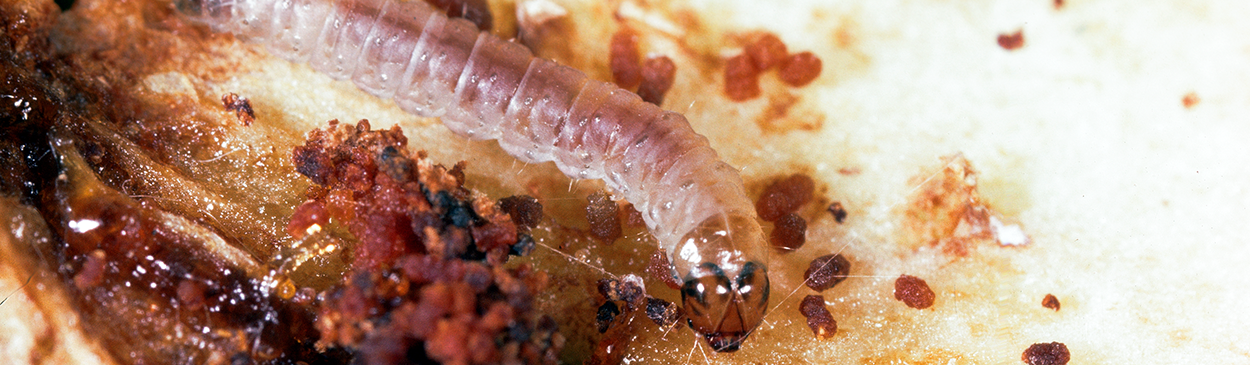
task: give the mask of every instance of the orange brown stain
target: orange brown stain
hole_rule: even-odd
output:
[[[969,162],[961,154],[944,158],[944,164],[936,174],[926,172],[913,177],[908,185],[919,185],[919,189],[910,197],[903,214],[904,223],[902,233],[904,245],[914,249],[924,246],[939,247],[945,254],[955,257],[967,257],[979,243],[992,239],[992,232],[989,226],[991,211],[981,200],[977,187],[977,173]]]
[[[783,93],[770,93],[767,97],[767,103],[763,110],[756,116],[754,120],[761,130],[767,134],[781,134],[796,131],[816,132],[823,128],[826,118],[825,113],[807,104],[800,104],[803,99],[801,95],[796,93],[787,91]]]
[[[1182,105],[1187,109],[1191,109],[1197,105],[1201,100],[1195,92],[1189,92],[1182,97]]]

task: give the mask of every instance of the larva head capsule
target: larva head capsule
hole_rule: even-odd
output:
[[[686,272],[681,292],[684,310],[691,328],[703,335],[714,350],[720,352],[733,352],[764,318],[770,289],[765,262],[766,247],[759,225],[752,217],[738,214],[712,216],[687,234],[678,244],[675,265],[679,272]]]

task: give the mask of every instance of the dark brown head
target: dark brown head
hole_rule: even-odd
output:
[[[769,282],[765,266],[755,262],[747,262],[737,271],[737,275],[729,275],[719,266],[708,261],[692,270],[686,278],[681,291],[684,310],[691,328],[705,337],[712,348],[719,352],[732,352],[738,350],[740,345],[762,320],[766,310],[769,291]]]

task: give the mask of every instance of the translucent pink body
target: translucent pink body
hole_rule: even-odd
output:
[[[294,62],[303,62],[337,79],[350,79],[360,88],[379,97],[392,99],[404,110],[425,117],[439,117],[450,130],[473,139],[496,139],[507,152],[526,162],[552,161],[568,176],[580,179],[601,179],[641,210],[650,230],[673,260],[675,273],[688,281],[698,265],[710,262],[720,267],[729,278],[737,275],[748,261],[763,267],[767,251],[751,200],[746,196],[738,170],[720,160],[705,138],[694,132],[683,115],[663,110],[611,84],[590,79],[580,71],[532,55],[526,47],[480,31],[469,21],[448,18],[422,1],[371,0],[179,0],[179,8],[192,18],[252,41],[262,43],[273,53]],[[743,318],[743,326],[753,330],[759,318]],[[762,308],[739,310],[762,315]],[[713,318],[726,312],[714,309]]]

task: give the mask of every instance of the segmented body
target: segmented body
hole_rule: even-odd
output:
[[[471,22],[446,16],[422,1],[368,0],[177,0],[179,9],[196,20],[266,46],[273,53],[294,62],[304,62],[336,79],[350,79],[360,88],[378,97],[391,98],[404,110],[425,117],[439,117],[452,131],[473,139],[496,139],[507,152],[526,162],[554,161],[562,172],[577,179],[600,179],[635,205],[688,286],[683,295],[696,296],[699,304],[691,310],[691,299],[684,300],[694,328],[710,338],[719,351],[713,332],[735,331],[721,342],[733,341],[731,351],[760,320],[767,301],[766,250],[754,209],[736,169],[720,160],[703,136],[696,133],[682,115],[661,109],[609,83],[592,80],[580,71],[534,56],[526,47],[478,30]],[[736,330],[722,330],[727,316],[736,316]],[[725,298],[705,298],[718,290]],[[701,314],[705,319],[702,328],[694,324]],[[701,280],[712,275],[726,280]]]

